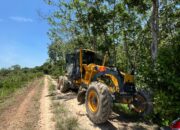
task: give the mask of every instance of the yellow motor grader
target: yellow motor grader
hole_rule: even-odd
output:
[[[121,71],[116,67],[110,67],[106,65],[108,57],[106,53],[104,57],[102,57],[92,50],[86,49],[77,49],[74,53],[66,54],[66,72],[65,76],[60,76],[58,82],[58,89],[63,93],[64,93],[71,89],[75,89],[78,90],[77,100],[81,103],[85,102],[87,114],[91,121],[96,124],[100,124],[106,122],[111,113],[113,103],[117,103],[128,104],[129,108],[143,116],[149,114],[152,109],[152,104],[147,94],[142,91],[137,91],[134,82],[134,76],[133,71],[131,74],[125,73]]]

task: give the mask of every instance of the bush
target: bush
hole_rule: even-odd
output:
[[[0,72],[0,99],[2,99],[6,97],[10,94],[14,92],[17,89],[21,87],[27,83],[29,81],[34,80],[32,79],[37,78],[43,75],[43,73],[41,72],[33,72],[33,69],[28,69],[27,71],[27,67],[25,72],[24,70],[26,69],[22,69],[19,67],[13,67],[13,70],[12,68],[8,69],[1,69]]]

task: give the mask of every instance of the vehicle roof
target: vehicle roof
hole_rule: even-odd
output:
[[[94,51],[95,50],[87,49],[82,49],[82,51],[87,51],[95,53],[98,53]],[[80,50],[81,49],[76,49],[76,52],[79,52]]]
[[[81,52],[80,51],[80,49],[75,49],[75,51],[73,52],[66,52],[66,54],[73,54]],[[97,54],[99,53],[95,51],[90,49],[82,49],[82,51],[92,52],[93,53]]]
[[[96,53],[94,50],[87,49],[83,49],[81,50],[93,52]]]

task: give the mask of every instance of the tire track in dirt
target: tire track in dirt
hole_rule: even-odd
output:
[[[78,120],[79,125],[80,129],[85,130],[154,130],[159,128],[155,125],[151,124],[146,124],[146,123],[142,121],[138,121],[138,118],[132,119],[126,115],[123,114],[123,113],[119,115],[119,114],[113,112],[108,121],[105,123],[101,125],[96,125],[91,122],[87,116],[87,115],[84,103],[80,105],[77,101],[76,96],[77,98],[76,93],[70,92],[63,94],[65,93],[62,93],[58,90],[56,97],[57,100],[59,100],[59,102],[64,104],[65,106],[69,111],[69,115],[70,115],[77,118]],[[57,86],[57,82],[56,81],[52,79],[52,83]]]
[[[55,122],[52,121],[53,115],[53,113],[51,111],[51,106],[52,108],[51,101],[49,95],[48,86],[49,88],[49,84],[48,77],[50,76],[45,76],[44,82],[44,86],[43,88],[41,97],[40,102],[40,110],[41,114],[40,112],[39,128],[41,130],[53,130],[55,129],[54,124],[55,126]]]
[[[12,122],[11,120],[9,127],[6,129],[16,129],[23,128],[24,124],[25,124],[25,120],[28,112],[29,103],[31,102],[32,98],[35,94],[35,88],[36,90],[35,86],[28,94],[25,99],[19,107],[13,118],[11,118]]]
[[[33,82],[33,84],[25,90],[23,94],[17,95],[16,97],[12,97],[12,98],[16,98],[15,102],[2,112],[0,116],[0,129],[3,130],[17,130],[24,129],[22,130],[29,129],[37,129],[38,126],[36,122],[37,122],[38,118],[38,111],[35,109],[38,109],[38,94],[40,91],[40,82],[41,81],[37,80]]]

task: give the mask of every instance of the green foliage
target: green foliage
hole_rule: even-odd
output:
[[[125,104],[115,103],[113,107],[114,110],[118,112],[119,111],[121,111],[127,114],[133,115],[134,114],[129,108],[127,104]]]
[[[8,69],[1,69],[0,72],[0,100],[5,98],[6,97],[10,94],[17,90],[19,88],[24,87],[27,82],[33,80],[35,78],[37,78],[43,75],[43,73],[36,70],[37,69],[22,68],[18,65],[15,65],[10,68]]]
[[[57,102],[53,102],[53,112],[55,116],[54,119],[55,117],[56,124],[55,126],[57,130],[78,130],[79,128],[78,119],[72,116],[73,115],[68,115],[68,113],[67,109],[64,104]]]
[[[156,69],[157,71],[156,76],[157,78],[155,83],[158,84],[154,86],[155,96],[155,106],[156,104],[155,110],[155,114],[158,114],[156,115],[161,117],[161,119],[162,123],[166,125],[166,123],[171,121],[175,119],[179,115],[180,107],[179,97],[180,95],[180,76],[179,72],[180,72],[179,68],[180,64],[180,58],[177,56],[180,55],[180,45],[177,44],[175,40],[173,40],[174,42],[173,44],[167,45],[167,44],[162,46],[160,49],[159,54],[158,64]]]
[[[56,63],[54,63],[48,62],[44,63],[41,67],[43,73],[46,74],[52,75],[55,76],[56,79],[59,75],[63,75],[64,73],[64,61],[60,61]]]
[[[64,58],[66,53],[72,51],[76,48],[87,48],[99,51],[104,55],[107,50],[114,62],[117,65],[123,70],[129,72],[131,71],[132,65],[136,70],[136,82],[137,86],[151,91],[154,97],[154,112],[152,118],[156,123],[166,125],[179,116],[180,106],[178,98],[180,95],[180,63],[180,59],[179,28],[179,7],[177,1],[167,0],[160,0],[160,4],[158,9],[159,17],[159,27],[158,48],[158,54],[155,64],[152,60],[151,51],[151,46],[153,41],[152,32],[152,10],[154,1],[150,0],[113,0],[115,1],[107,0],[99,0],[95,1],[89,0],[85,1],[81,0],[75,0],[67,2],[63,1],[56,1],[50,0],[48,4],[55,7],[55,10],[47,19],[52,28],[49,30],[49,35],[52,42],[49,48],[49,53],[50,61],[42,66],[44,71],[50,74],[57,76],[64,73]]]

